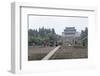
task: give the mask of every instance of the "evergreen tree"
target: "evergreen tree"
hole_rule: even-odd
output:
[[[57,34],[56,34],[54,29],[53,28],[51,29],[47,29],[43,27],[41,28],[39,28],[38,32],[37,29],[29,29],[28,32],[28,42],[31,43],[35,43],[37,45],[42,45],[42,44],[47,42],[52,45],[54,45],[54,44],[57,40]]]

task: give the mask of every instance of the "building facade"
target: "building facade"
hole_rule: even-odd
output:
[[[75,27],[66,27],[64,30],[64,32],[62,32],[62,40],[64,45],[71,46],[78,44],[80,44],[80,33],[76,31],[78,30],[75,29]]]

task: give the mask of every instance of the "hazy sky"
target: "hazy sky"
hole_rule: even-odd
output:
[[[84,28],[88,26],[88,18],[84,18],[74,17],[62,17],[48,16],[37,16],[31,15],[33,16],[29,16],[29,29],[37,29],[38,31],[38,29],[43,27],[46,28],[54,28],[56,33],[60,35],[61,35],[65,28],[66,27],[75,27],[79,33],[82,29],[83,30],[86,29]]]

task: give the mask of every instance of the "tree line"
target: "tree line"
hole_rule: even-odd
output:
[[[28,42],[29,46],[34,44],[35,45],[41,45],[48,46],[46,45],[54,46],[57,40],[58,35],[56,34],[54,29],[52,28],[53,29],[49,29],[42,27],[43,28],[39,28],[39,30],[35,29],[29,29],[28,32]]]

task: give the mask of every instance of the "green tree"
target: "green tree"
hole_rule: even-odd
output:
[[[53,28],[51,29],[47,29],[43,27],[41,29],[40,27],[38,31],[35,29],[29,29],[28,32],[28,40],[29,44],[34,43],[37,45],[41,45],[45,42],[46,43],[47,42],[52,45],[54,45],[54,44],[57,40],[57,34],[56,34],[54,29]]]
[[[88,28],[86,26],[85,30],[83,30],[81,31],[81,35],[82,45],[86,47],[89,45],[87,45],[88,43]]]
[[[88,37],[88,28],[86,26],[85,30],[82,30],[81,33],[81,39],[86,38],[84,37]]]

